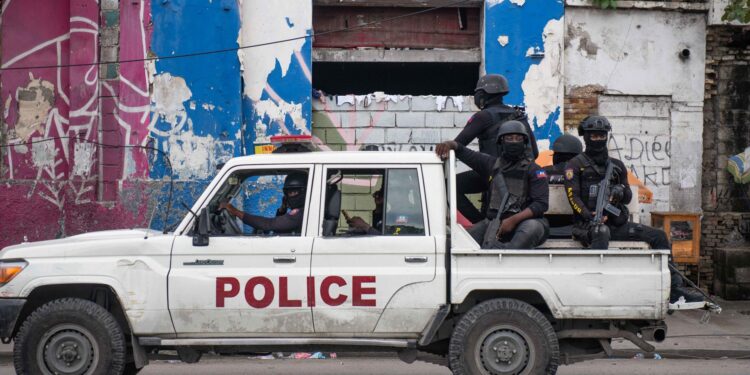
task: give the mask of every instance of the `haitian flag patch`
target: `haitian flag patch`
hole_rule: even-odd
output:
[[[534,172],[536,173],[536,177],[539,179],[543,178],[547,178],[547,175],[545,170],[541,169]]]

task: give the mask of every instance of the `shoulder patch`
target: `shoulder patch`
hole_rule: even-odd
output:
[[[540,169],[535,172],[537,178],[540,179],[545,178],[546,180],[547,176],[546,172],[544,169]]]
[[[295,215],[301,211],[297,208],[290,210],[288,214],[293,216],[294,215]]]
[[[572,180],[574,176],[574,170],[571,168],[569,168],[565,170],[565,178],[568,180]]]

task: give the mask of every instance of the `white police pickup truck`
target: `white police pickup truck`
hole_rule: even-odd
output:
[[[406,362],[414,361],[420,351],[441,355],[454,374],[555,374],[558,365],[600,356],[611,351],[610,339],[624,337],[646,351],[654,349],[648,342],[665,339],[670,279],[666,250],[650,250],[615,242],[610,250],[586,250],[567,244],[531,250],[481,250],[455,218],[455,159],[444,164],[433,153],[316,152],[312,153],[257,155],[232,159],[220,171],[173,232],[165,233],[141,229],[106,231],[7,247],[0,252],[0,336],[5,342],[14,341],[14,362],[17,374],[134,374],[148,362],[146,353],[154,348],[173,349],[187,362],[197,361],[203,352],[291,351],[307,348],[356,351],[393,350]],[[281,204],[278,194],[270,194],[268,187],[280,185],[288,174],[301,171],[308,176],[304,207],[286,214],[303,215],[301,227],[284,235],[244,225],[218,206],[227,201],[249,213],[273,210]],[[348,228],[342,214],[360,217],[370,228]]]

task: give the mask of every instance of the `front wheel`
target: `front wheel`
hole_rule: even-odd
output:
[[[473,308],[460,319],[452,334],[449,347],[449,366],[455,375],[515,375],[538,374],[555,374],[559,361],[559,346],[554,329],[544,315],[532,306],[522,301],[511,299],[493,299],[481,303]]]
[[[121,374],[125,366],[126,350],[125,338],[119,325],[112,315],[102,307],[90,301],[69,298],[51,301],[35,310],[23,323],[16,336],[14,348],[14,366],[18,375],[34,375],[38,374],[49,375],[63,374],[68,375],[88,375]]]

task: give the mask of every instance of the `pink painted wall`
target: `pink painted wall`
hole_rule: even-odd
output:
[[[100,81],[97,65],[9,70],[18,67],[93,63],[99,60],[100,8],[96,0],[4,0],[0,31],[2,42],[0,53],[0,98],[3,110],[0,129],[4,135],[3,142],[15,145],[1,150],[0,189],[0,247],[21,242],[26,235],[29,240],[47,239],[89,231],[146,225],[146,200],[138,198],[149,194],[148,186],[140,181],[148,175],[148,154],[139,148],[102,148],[82,140],[121,145],[141,145],[146,138],[150,121],[147,74],[144,62],[124,64],[120,67],[121,80]],[[120,19],[120,60],[144,58],[149,48],[149,0],[121,2]],[[40,139],[59,136],[75,138],[32,144]]]

